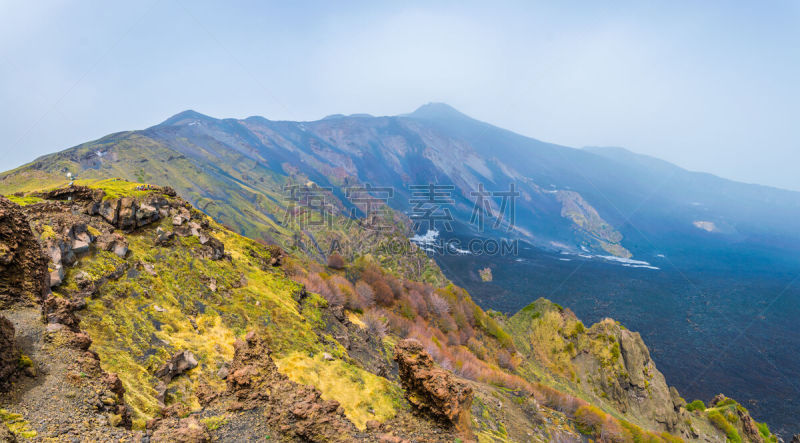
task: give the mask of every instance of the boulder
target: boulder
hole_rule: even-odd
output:
[[[74,254],[81,254],[89,251],[89,243],[83,240],[82,240],[77,239],[73,240],[71,249]]]
[[[118,256],[122,258],[124,258],[127,253],[128,249],[128,247],[127,242],[121,242],[119,243],[115,243],[113,250],[113,253]]]
[[[151,205],[141,204],[136,211],[136,226],[139,227],[143,226],[158,220],[160,216],[158,209]]]
[[[186,350],[175,353],[170,360],[165,363],[155,372],[155,376],[163,380],[167,383],[175,377],[197,366],[198,364],[197,360],[192,352],[187,350]]]
[[[228,409],[235,409],[263,407],[265,421],[272,429],[280,429],[283,437],[288,441],[354,441],[353,434],[357,431],[355,427],[344,415],[344,411],[336,401],[322,399],[320,392],[311,386],[297,384],[281,374],[271,357],[269,348],[261,337],[252,331],[234,343],[234,358],[225,371],[228,389],[226,393],[233,401]]]
[[[128,250],[128,244],[126,239],[123,235],[117,234],[103,234],[97,237],[96,242],[97,248],[105,251],[109,251],[113,252],[120,257],[124,258]]]
[[[191,235],[195,236],[199,236],[201,227],[198,223],[193,221],[189,221],[188,224],[189,230],[190,228]]]
[[[173,237],[175,233],[166,231],[160,227],[157,227],[156,233],[155,244],[161,246],[159,245],[164,245],[168,244]]]
[[[55,287],[61,284],[65,275],[63,265],[59,264],[54,265],[54,268],[50,271],[49,278],[50,283],[48,284],[51,288]]]
[[[405,392],[407,400],[416,408],[447,424],[463,427],[469,427],[469,414],[473,396],[473,392],[471,388],[459,380],[450,372],[435,366],[433,360],[425,350],[420,342],[412,339],[406,339],[399,342],[395,347],[394,359],[398,363],[400,380]]]
[[[49,293],[42,305],[43,316],[48,324],[62,324],[74,332],[79,332],[79,321],[73,312],[85,306],[85,302],[82,299],[76,302],[74,302],[69,299]]]

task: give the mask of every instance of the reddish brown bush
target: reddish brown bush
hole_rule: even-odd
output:
[[[338,253],[334,253],[329,255],[327,261],[327,265],[329,268],[339,270],[344,269],[345,265],[345,261],[343,257]]]
[[[368,308],[374,305],[375,301],[374,291],[371,286],[367,283],[363,281],[358,281],[355,286],[355,291],[360,300],[361,305],[365,308]]]
[[[383,279],[379,279],[369,284],[372,286],[374,293],[376,302],[383,306],[389,306],[393,303],[394,299],[394,295],[391,289],[387,283]]]

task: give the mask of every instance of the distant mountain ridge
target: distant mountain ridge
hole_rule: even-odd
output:
[[[707,243],[711,247],[748,244],[792,250],[800,248],[800,235],[786,221],[800,216],[800,193],[737,183],[704,174],[689,172],[665,162],[614,149],[602,148],[575,149],[539,141],[475,120],[443,103],[429,103],[406,115],[377,117],[367,115],[335,116],[312,122],[271,121],[262,117],[218,120],[189,109],[145,130],[117,133],[41,159],[3,175],[3,189],[14,190],[13,183],[33,171],[59,176],[68,171],[87,177],[118,175],[147,182],[168,183],[179,171],[165,163],[178,159],[218,178],[212,187],[195,179],[175,188],[203,209],[206,198],[220,208],[213,215],[252,236],[268,238],[268,232],[256,232],[242,216],[259,210],[250,202],[228,201],[227,190],[247,198],[249,186],[272,200],[278,199],[278,189],[258,190],[258,174],[279,175],[311,180],[322,186],[339,188],[361,182],[394,187],[395,195],[389,205],[408,214],[413,210],[409,185],[437,184],[452,186],[452,211],[456,234],[502,238],[510,235],[545,249],[623,257],[645,257],[676,245]],[[519,191],[514,229],[480,232],[470,222],[476,204],[474,194],[481,185],[492,191],[507,190],[513,184]],[[496,217],[499,213],[499,199],[488,202]],[[722,226],[717,232],[697,228],[699,222],[703,226]],[[148,162],[149,169],[135,167]]]

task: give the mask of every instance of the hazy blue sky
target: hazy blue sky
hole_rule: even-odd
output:
[[[800,1],[527,2],[494,4],[454,2],[239,2],[225,7],[198,1],[66,2],[0,0],[0,170],[10,169],[39,156],[120,130],[144,128],[189,108],[217,117],[261,115],[271,119],[314,120],[333,113],[367,113],[383,115],[409,112],[428,101],[443,101],[474,117],[539,139],[572,146],[613,145],[660,157],[687,168],[712,172],[725,177],[800,190]]]

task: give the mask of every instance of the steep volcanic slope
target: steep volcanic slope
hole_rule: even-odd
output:
[[[498,158],[484,158],[469,144],[422,120],[406,117],[358,118],[332,118],[310,123],[274,122],[255,117],[244,120],[217,120],[187,110],[148,130],[115,134],[53,156],[48,156],[3,177],[3,190],[9,192],[21,190],[29,177],[62,183],[66,171],[85,178],[120,176],[128,179],[158,183],[169,183],[204,211],[249,235],[269,239],[279,228],[264,214],[275,213],[274,206],[284,202],[283,176],[308,178],[322,186],[332,187],[341,195],[343,186],[364,183],[395,189],[389,204],[406,212],[412,208],[410,186],[434,184],[453,187],[447,192],[452,200],[453,225],[458,232],[470,232],[476,229],[469,223],[480,184],[489,192],[509,191],[512,183],[517,191],[514,235],[543,246],[554,247],[554,242],[576,249],[581,246],[606,254],[630,255],[620,244],[622,237],[584,200],[574,193],[567,198],[526,178]],[[591,212],[598,223],[584,223],[566,215],[575,200]],[[505,236],[511,214],[506,212],[504,225],[495,228],[493,218],[486,224],[499,236]],[[486,198],[495,216],[499,216],[500,198]]]
[[[397,435],[416,441],[453,441],[456,437],[486,441],[545,441],[575,439],[580,432],[610,441],[675,441],[666,431],[689,438],[713,439],[732,429],[748,441],[762,441],[758,425],[743,411],[738,428],[727,420],[730,411],[741,411],[732,400],[718,401],[707,411],[688,413],[676,393],[668,391],[639,337],[608,321],[562,339],[575,341],[578,354],[589,348],[588,357],[575,360],[576,373],[588,381],[569,384],[565,372],[546,356],[555,349],[527,318],[550,318],[559,311],[544,301],[510,319],[481,311],[464,291],[440,279],[434,284],[419,281],[415,267],[389,261],[386,269],[374,257],[376,249],[324,268],[303,254],[291,256],[233,233],[199,212],[167,188],[109,180],[14,197],[25,207],[4,199],[0,203],[30,224],[30,230],[14,238],[37,238],[52,273],[28,274],[27,284],[52,286],[43,299],[1,311],[14,323],[21,368],[10,376],[10,392],[1,397],[4,421],[16,438],[140,439],[144,434],[152,441],[196,441],[273,437],[301,441],[400,441]],[[598,365],[608,369],[608,381],[590,379]],[[580,322],[566,315],[560,332]]]
[[[449,257],[470,260],[469,266],[447,266],[451,278],[463,285],[471,274],[494,264],[501,267],[491,287],[505,298],[499,301],[472,285],[470,290],[482,306],[514,312],[541,295],[552,297],[562,287],[574,296],[591,292],[593,303],[569,302],[585,318],[596,320],[610,314],[635,325],[654,347],[654,357],[677,384],[683,388],[713,354],[731,355],[739,349],[722,352],[719,330],[736,335],[738,326],[759,317],[770,296],[761,283],[775,276],[757,274],[741,286],[742,271],[797,273],[797,231],[787,224],[797,219],[797,193],[743,185],[601,150],[590,152],[543,143],[476,121],[444,105],[426,105],[410,115],[390,117],[338,116],[315,122],[277,122],[259,118],[217,120],[189,110],[147,130],[118,133],[41,159],[0,176],[0,192],[9,193],[68,182],[64,175],[69,171],[81,179],[118,177],[172,187],[204,213],[237,232],[325,262],[332,245],[359,232],[355,225],[320,234],[285,223],[291,206],[285,186],[314,184],[335,189],[329,193],[307,185],[308,194],[323,192],[338,217],[355,209],[340,187],[364,183],[395,188],[392,206],[413,216],[408,185],[432,182],[453,185],[453,224],[458,236],[517,236],[542,247],[597,255],[641,258],[661,267],[663,278],[617,270],[609,280],[606,268],[584,281],[581,274],[601,267],[573,256],[573,263],[555,253],[527,267],[515,257]],[[737,354],[722,363],[722,368],[758,367],[744,378],[728,377],[701,396],[709,397],[718,390],[732,391],[765,416],[784,403],[786,390],[743,389],[768,385],[760,380],[766,361],[745,346],[745,355]],[[503,227],[478,233],[471,221],[474,187],[482,183],[490,190],[503,190],[513,183],[521,193],[517,203],[516,231],[508,235]],[[756,350],[771,349],[795,316],[796,309],[784,296],[772,311],[782,311],[782,318],[764,320],[763,337],[754,337]],[[789,375],[797,371],[796,359],[767,356]],[[400,264],[391,254],[375,254],[381,265]],[[416,269],[419,277],[430,269],[422,259],[407,267]],[[671,321],[669,337],[659,327],[667,317]],[[634,290],[623,286],[632,275],[639,286]],[[442,276],[429,274],[423,280],[433,284]],[[586,283],[593,278],[602,280],[602,289]],[[369,242],[376,239],[366,233],[356,236]],[[638,292],[650,295],[647,303],[641,303]],[[396,237],[409,237],[408,225]],[[693,365],[681,373],[684,360]]]

